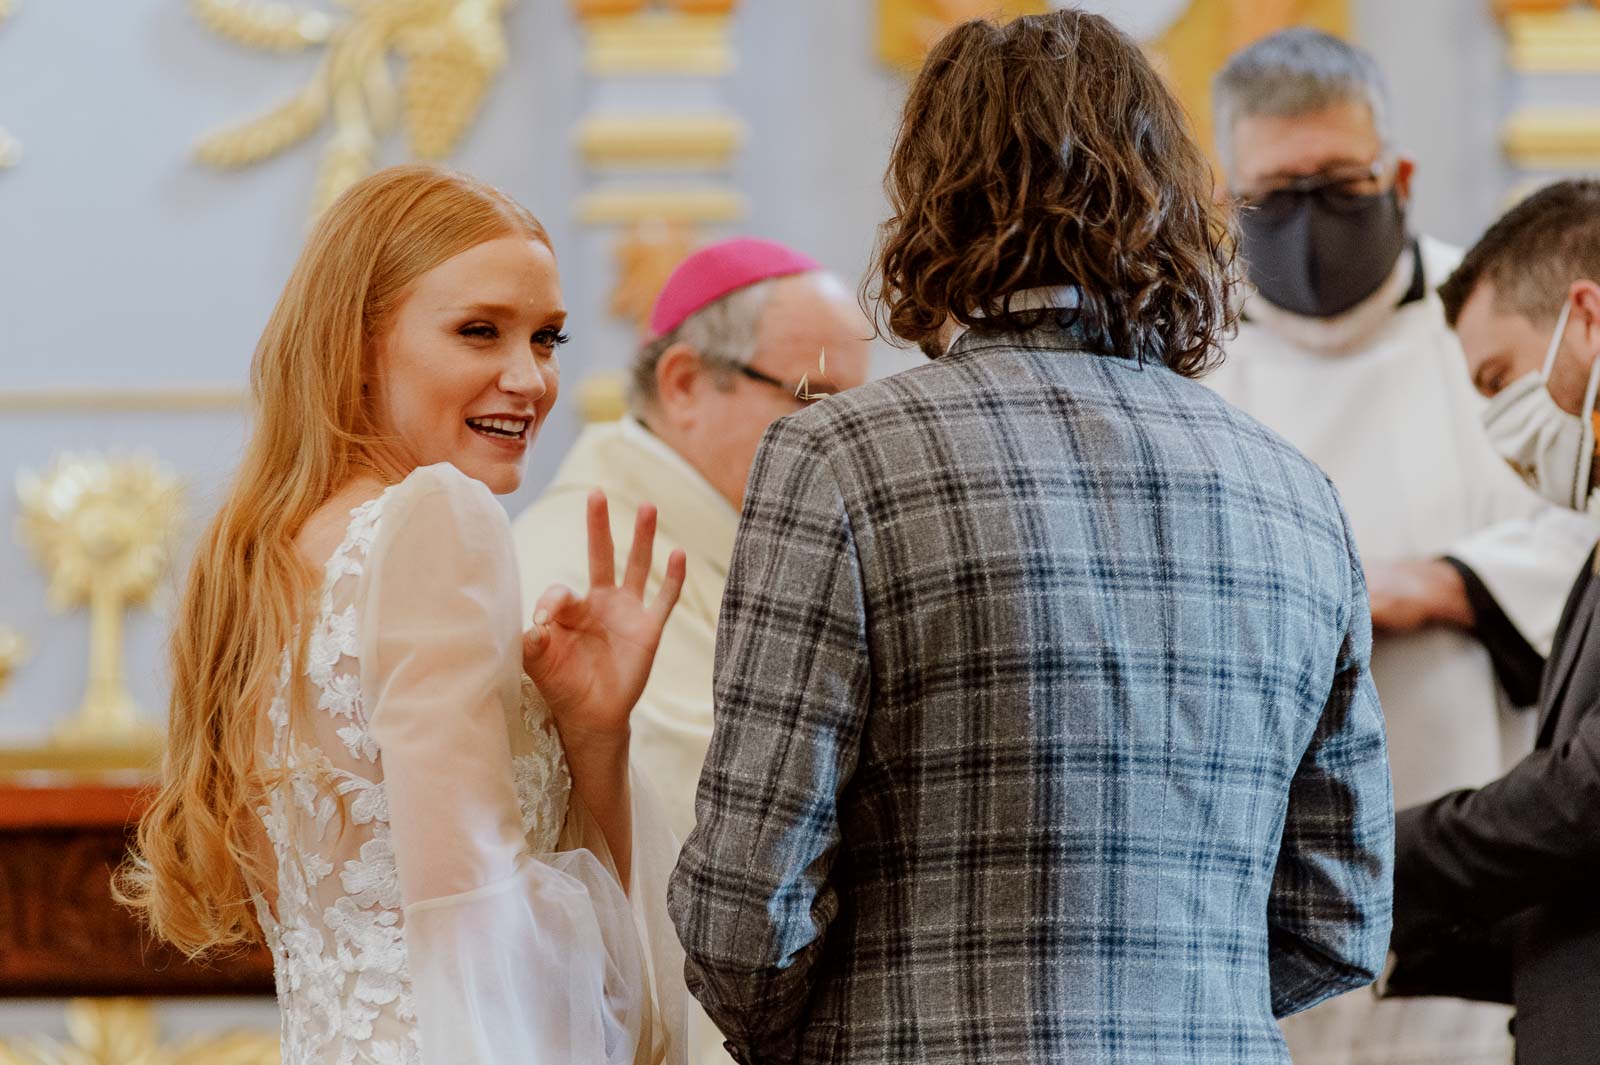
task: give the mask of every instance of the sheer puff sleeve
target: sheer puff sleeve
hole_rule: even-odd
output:
[[[521,700],[520,603],[516,570],[507,517],[484,486],[443,465],[420,469],[391,491],[368,560],[361,613],[362,681],[371,735],[379,748],[397,876],[404,908],[404,936],[424,1059],[430,1065],[542,1062],[632,1065],[661,1057],[636,919],[616,879],[589,849],[531,854],[521,826],[507,722],[518,720]]]

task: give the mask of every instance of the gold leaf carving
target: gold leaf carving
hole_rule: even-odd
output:
[[[399,49],[407,58],[407,73],[404,85],[406,126],[413,152],[422,158],[435,159],[448,155],[479,109],[490,82],[506,61],[506,44],[499,20],[499,3],[486,0],[458,4],[449,17],[400,37]]]
[[[219,167],[237,167],[259,162],[308,138],[331,116],[335,130],[323,151],[316,184],[315,209],[319,212],[348,186],[372,170],[378,139],[392,129],[402,111],[413,155],[434,160],[448,155],[481,108],[487,90],[507,57],[503,15],[507,0],[343,0],[350,12],[339,17],[283,3],[257,0],[191,0],[200,18],[220,35],[255,48],[281,51],[320,46],[324,51],[319,69],[302,91],[263,115],[204,137],[196,150],[200,160]],[[388,66],[392,55],[405,61],[401,89],[396,92]]]
[[[68,1044],[44,1039],[0,1040],[0,1065],[278,1065],[280,1057],[275,1033],[235,1032],[216,1037],[191,1039],[181,1044],[163,1044],[154,1014],[148,1002],[132,999],[82,999],[73,1001],[67,1008]]]
[[[279,51],[298,51],[327,42],[334,28],[333,19],[321,11],[299,11],[287,3],[244,0],[192,0],[196,14],[207,26],[219,35],[250,47]]]
[[[0,625],[0,695],[3,693],[13,674],[29,657],[31,650],[28,640],[21,632]]]
[[[631,323],[642,336],[647,332],[649,317],[657,298],[673,271],[695,248],[700,239],[693,227],[683,222],[652,218],[634,224],[625,231],[615,248],[616,279],[610,301],[610,314]]]
[[[218,131],[203,138],[196,148],[196,157],[210,165],[227,168],[240,167],[269,158],[306,139],[324,122],[327,110],[327,96],[319,78],[297,94],[266,113],[235,126]]]
[[[21,159],[21,146],[4,128],[0,128],[0,170],[13,166]],[[15,10],[14,0],[0,0],[0,23],[4,22]]]

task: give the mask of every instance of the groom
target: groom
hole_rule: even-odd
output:
[[[743,1063],[846,1062],[1288,1065],[1276,1019],[1374,979],[1389,934],[1393,822],[1381,716],[1368,670],[1370,631],[1362,573],[1334,491],[1314,465],[1197,382],[1227,325],[1231,277],[1227,232],[1213,214],[1210,168],[1185,131],[1182,113],[1134,43],[1098,17],[1067,10],[1008,23],[967,22],[940,41],[911,90],[886,183],[894,213],[881,236],[881,291],[890,328],[934,357],[930,364],[820,401],[768,430],[750,478],[718,632],[714,733],[690,836],[668,894],[693,989]]]

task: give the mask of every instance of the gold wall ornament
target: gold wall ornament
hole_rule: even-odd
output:
[[[580,222],[586,225],[626,224],[655,221],[713,224],[734,222],[744,218],[748,205],[743,195],[734,189],[720,185],[670,186],[611,185],[596,188],[578,197],[577,211]]]
[[[642,338],[647,333],[649,318],[657,298],[674,270],[693,252],[700,242],[699,234],[691,225],[656,218],[636,223],[623,232],[615,247],[616,280],[611,295],[609,310],[612,316],[630,322]]]
[[[1148,55],[1186,111],[1194,138],[1208,154],[1214,155],[1210,82],[1233,53],[1269,34],[1293,25],[1308,25],[1342,37],[1351,32],[1351,0],[1190,0],[1156,22],[1166,28],[1142,43]],[[939,37],[958,22],[977,17],[1009,18],[1065,6],[1067,0],[878,0],[878,53],[885,63],[914,73]]]
[[[1509,48],[1509,62],[1512,69],[1520,73],[1584,73],[1600,71],[1600,13],[1591,8],[1579,8],[1568,11],[1544,14],[1511,14],[1504,19],[1504,26]]]
[[[62,611],[87,603],[90,611],[90,667],[86,694],[78,713],[55,733],[58,744],[144,747],[159,739],[160,732],[141,717],[126,686],[122,664],[122,622],[124,609],[147,602],[166,567],[181,515],[181,486],[175,474],[152,459],[139,457],[112,460],[102,456],[63,454],[43,476],[24,471],[18,474],[17,489],[22,508],[18,535],[31,550],[48,578],[51,605]]]
[[[0,626],[0,696],[4,692],[16,670],[27,660],[31,653],[31,647],[26,637],[19,631],[6,627]]]
[[[587,425],[614,422],[622,418],[627,410],[627,390],[625,374],[621,371],[607,371],[587,377],[578,384],[578,401],[583,422]]]
[[[20,161],[21,155],[21,144],[3,128],[0,128],[0,169],[12,167]],[[14,11],[16,6],[15,0],[0,0],[0,23],[4,23]]]
[[[315,195],[317,214],[350,185],[372,171],[376,143],[402,121],[414,156],[432,161],[448,156],[479,111],[490,84],[506,60],[507,46],[503,23],[505,0],[344,0],[350,12],[340,17],[283,3],[258,0],[191,0],[198,17],[215,32],[245,46],[277,52],[323,48],[323,61],[308,83],[297,93],[263,114],[205,136],[195,148],[199,160],[226,169],[259,163],[307,139],[332,118],[335,129],[323,151]],[[404,72],[398,93],[390,77],[390,54],[404,59]]]
[[[216,1036],[200,1037],[173,1044],[163,1042],[151,1003],[141,999],[76,999],[67,1006],[68,1043],[40,1038],[0,1040],[0,1065],[280,1065],[277,1033],[241,1031]]]
[[[675,76],[721,77],[731,72],[734,64],[730,22],[728,15],[687,13],[659,10],[645,10],[634,14],[585,18],[585,68],[590,74],[604,77],[649,74]]]
[[[1546,171],[1593,168],[1600,160],[1600,109],[1582,105],[1545,105],[1523,107],[1512,114],[1503,126],[1502,137],[1505,153],[1512,163],[1521,169]]]
[[[642,112],[631,114],[603,113],[584,118],[578,125],[577,140],[587,166],[592,169],[665,168],[723,169],[730,166],[747,133],[744,125],[735,115],[713,112],[698,114],[658,114]]]

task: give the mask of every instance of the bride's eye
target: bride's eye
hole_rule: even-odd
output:
[[[492,340],[498,337],[499,333],[494,325],[486,323],[473,323],[462,327],[458,331],[459,335],[473,339]]]
[[[569,342],[571,336],[554,328],[548,328],[535,333],[532,338],[533,343],[539,346],[553,349]]]

